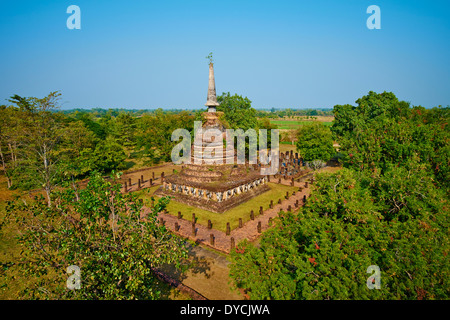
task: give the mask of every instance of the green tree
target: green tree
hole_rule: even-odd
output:
[[[406,166],[410,160],[418,157],[419,162],[430,166],[429,174],[433,174],[440,185],[449,190],[450,168],[448,160],[450,156],[450,134],[448,128],[448,123],[450,108],[438,108],[426,109],[419,106],[411,108],[409,103],[398,100],[393,93],[385,92],[378,94],[370,91],[369,94],[357,100],[357,107],[347,106],[334,106],[334,112],[336,117],[332,127],[335,137],[339,142],[344,165],[359,170],[374,170],[378,167],[383,172],[391,164]]]
[[[296,146],[298,151],[305,161],[309,161],[318,160],[328,161],[335,153],[333,145],[332,133],[328,127],[319,122],[313,122],[313,123],[304,125],[298,130]]]
[[[137,124],[137,132],[136,137],[137,145],[137,149],[146,164],[156,164],[162,161],[171,161],[171,152],[173,148],[178,142],[171,140],[172,132],[179,128],[188,129],[192,134],[195,116],[183,111],[177,114],[168,114],[161,109],[156,111],[155,115],[145,115],[138,119]]]
[[[380,186],[378,182],[370,184],[376,178],[350,170],[344,169],[336,173],[318,174],[311,195],[306,204],[298,213],[282,213],[274,228],[264,233],[258,248],[247,242],[240,243],[231,255],[232,259],[230,274],[239,288],[245,289],[252,299],[445,299],[449,296],[448,233],[448,203],[443,203],[439,189],[424,189],[427,204],[417,204],[421,197],[408,200],[410,208],[414,213],[405,218],[398,214],[386,219],[382,213],[396,207],[395,203],[374,196]],[[369,290],[365,284],[369,275],[365,272],[370,265],[378,265],[381,271],[381,290]],[[390,178],[394,184],[413,183],[416,179],[393,172]]]
[[[245,131],[249,129],[256,129],[258,124],[256,116],[256,110],[251,107],[251,101],[246,97],[242,97],[241,95],[235,94],[232,97],[229,92],[221,95],[217,97],[217,101],[221,104],[217,107],[217,111],[224,112],[224,119],[231,129],[242,129]]]
[[[92,153],[92,149],[83,149],[81,152],[81,162],[80,167],[84,172],[93,171],[97,171],[105,173],[110,172],[114,170],[126,168],[124,162],[127,158],[122,146],[111,137],[98,143]]]
[[[60,159],[57,155],[58,145],[65,134],[65,128],[63,122],[64,115],[60,113],[56,112],[59,108],[60,92],[52,92],[44,98],[23,98],[17,95],[13,96],[9,101],[15,103],[22,111],[22,118],[21,129],[23,132],[21,139],[23,145],[22,151],[22,178],[26,178],[44,189],[49,207],[51,204],[50,194],[60,180],[61,171],[58,163]]]
[[[75,200],[74,190],[69,189],[52,194],[55,205],[49,207],[39,198],[29,204],[21,201],[9,203],[7,209],[10,218],[18,224],[20,232],[18,239],[21,249],[21,258],[14,266],[26,277],[36,279],[25,290],[24,297],[35,299],[159,299],[161,294],[154,268],[166,263],[178,265],[187,257],[186,247],[181,239],[169,233],[167,229],[157,222],[157,213],[165,209],[169,198],[162,198],[149,210],[145,210],[142,200],[132,193],[122,194],[120,182],[105,180],[97,173],[91,175],[90,180],[86,188],[79,191],[79,201]],[[67,290],[66,283],[69,276],[65,270],[71,265],[77,265],[81,270],[81,290]]]

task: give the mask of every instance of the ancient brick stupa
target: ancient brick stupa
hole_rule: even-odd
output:
[[[181,172],[166,177],[161,188],[155,194],[172,196],[177,201],[201,208],[210,211],[221,213],[258,195],[268,190],[267,177],[260,174],[260,167],[255,164],[237,164],[235,148],[227,151],[222,139],[226,138],[226,129],[220,120],[221,113],[215,109],[219,106],[216,95],[213,62],[209,66],[209,81],[206,105],[209,109],[202,114],[203,119],[202,130],[198,130],[201,139],[196,139],[191,149],[191,163],[182,165]],[[215,129],[217,134],[209,136],[204,132],[209,129]],[[221,148],[223,152],[217,152],[217,148]]]

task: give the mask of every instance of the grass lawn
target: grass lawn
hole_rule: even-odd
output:
[[[268,183],[270,190],[262,194],[223,213],[216,213],[194,207],[172,200],[167,207],[168,213],[176,216],[179,210],[183,217],[188,220],[192,220],[192,214],[194,212],[198,223],[207,226],[208,220],[211,220],[214,229],[215,229],[225,232],[227,222],[230,222],[231,229],[237,228],[239,224],[239,218],[242,218],[243,222],[244,223],[250,219],[250,210],[254,211],[256,217],[259,213],[259,209],[261,205],[264,210],[269,209],[270,199],[276,204],[280,198],[283,200],[286,193],[292,194],[293,191],[297,191],[299,187],[294,187],[276,184],[272,183]],[[143,199],[149,203],[151,195],[154,193],[159,186],[150,188],[150,192],[143,191],[139,191]]]
[[[278,129],[297,129],[303,125],[312,123],[313,121],[308,121],[284,120],[270,120],[271,124],[277,125]],[[321,123],[327,126],[331,126],[332,124],[332,122],[328,122],[325,121],[321,122]]]

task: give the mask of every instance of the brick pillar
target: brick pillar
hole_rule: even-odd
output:
[[[259,221],[257,227],[257,232],[260,233],[261,233],[261,221]]]
[[[230,224],[231,223],[227,222],[226,229],[226,235],[230,235],[231,230],[230,229]]]

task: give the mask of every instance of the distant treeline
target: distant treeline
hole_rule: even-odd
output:
[[[137,109],[115,108],[90,108],[92,109],[74,108],[76,109],[61,110],[61,112],[68,115],[73,114],[85,114],[89,113],[95,117],[101,117],[108,114],[114,117],[118,116],[120,113],[124,113],[136,116],[140,116],[145,114],[149,115],[162,114],[178,114],[182,112],[186,112],[191,115],[195,115],[202,112],[206,111],[206,108],[200,109],[164,109],[160,108],[154,109]],[[261,118],[267,117],[268,118],[277,118],[301,116],[333,116],[333,109],[320,108],[314,109],[302,109],[280,108],[265,108],[263,109],[255,109],[256,113],[256,117]]]

